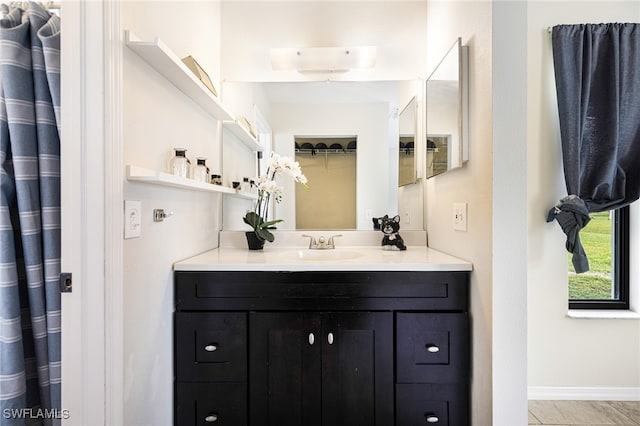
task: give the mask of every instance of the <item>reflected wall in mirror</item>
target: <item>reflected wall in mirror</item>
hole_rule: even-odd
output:
[[[458,38],[454,44],[426,81],[426,120],[427,144],[426,177],[429,178],[453,169],[461,167],[468,159],[468,151],[467,122],[468,118],[467,49]]]
[[[416,142],[416,120],[417,108],[416,99],[414,96],[399,115],[399,151],[398,155],[399,161],[399,165],[398,186],[402,186],[415,183],[417,180],[417,174],[415,150]]]
[[[325,229],[356,229],[356,168],[357,136],[340,137],[320,136],[295,136],[295,159],[300,165],[309,182],[308,189],[300,185],[295,185],[295,208],[296,228],[300,230]]]

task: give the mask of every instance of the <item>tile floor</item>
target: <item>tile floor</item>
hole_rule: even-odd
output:
[[[604,401],[536,401],[529,401],[529,425],[548,425],[563,426],[570,425],[593,426],[616,425],[635,426],[640,424],[640,402]]]

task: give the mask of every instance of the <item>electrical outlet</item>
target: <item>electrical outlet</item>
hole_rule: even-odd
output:
[[[467,203],[462,203],[458,202],[453,204],[453,229],[466,232],[467,230]]]
[[[126,239],[137,238],[141,236],[141,202],[137,201],[125,200],[124,205],[124,238]]]

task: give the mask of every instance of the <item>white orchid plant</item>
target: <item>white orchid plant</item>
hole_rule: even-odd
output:
[[[278,203],[283,199],[283,188],[276,183],[276,176],[281,174],[292,177],[297,182],[307,187],[307,179],[302,173],[299,163],[295,161],[291,158],[272,153],[269,164],[265,173],[258,176],[255,180],[258,190],[258,198],[254,210],[247,212],[243,219],[245,223],[252,227],[258,239],[264,241],[273,242],[275,237],[270,230],[276,229],[275,225],[283,220],[279,219],[269,221],[268,217],[269,203],[272,198]]]

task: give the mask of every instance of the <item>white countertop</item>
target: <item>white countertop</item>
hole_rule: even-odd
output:
[[[262,250],[251,251],[246,248],[218,248],[175,263],[174,270],[179,271],[472,271],[472,263],[424,246],[409,246],[406,251],[397,251],[383,250],[380,246],[372,247],[348,246],[327,250],[311,250],[307,248],[291,247],[266,247]]]

